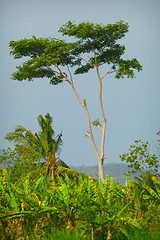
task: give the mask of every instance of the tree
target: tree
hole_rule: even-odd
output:
[[[37,161],[37,159],[40,159],[40,155],[38,153],[30,152],[29,152],[25,149],[21,150],[21,154],[15,147],[12,151],[9,147],[7,150],[3,149],[2,151],[2,155],[0,157],[0,164],[7,169],[8,172],[10,172],[11,180],[14,183],[16,183],[20,181],[29,173],[33,173],[30,176],[30,178],[35,179],[33,178],[38,177],[46,175],[46,171],[45,169],[40,162]],[[36,165],[35,163],[36,161]]]
[[[18,125],[15,129],[15,131],[10,133],[6,134],[5,139],[9,140],[8,141],[16,143],[15,147],[16,145],[17,150],[21,151],[25,149],[29,152],[33,152],[38,153],[40,157],[44,158],[48,156],[50,154],[54,156],[57,151],[62,144],[62,138],[61,140],[62,135],[61,133],[54,138],[54,131],[52,127],[52,119],[50,115],[46,113],[45,118],[41,115],[38,116],[37,119],[41,129],[42,130],[37,133],[33,134],[32,131],[28,130],[22,126]]]
[[[33,35],[31,39],[23,39],[16,41],[10,41],[9,46],[11,49],[10,53],[16,59],[24,57],[29,57],[31,58],[17,67],[17,72],[13,73],[12,79],[20,81],[25,80],[31,81],[35,78],[41,78],[46,77],[50,79],[50,84],[56,85],[60,83],[65,82],[71,86],[79,102],[83,108],[86,114],[88,125],[88,130],[86,133],[90,139],[98,161],[99,171],[99,177],[104,182],[103,163],[105,158],[104,151],[107,118],[105,116],[102,98],[102,82],[105,77],[111,73],[115,73],[115,78],[119,79],[125,77],[130,78],[134,78],[134,70],[142,71],[142,67],[138,61],[134,58],[130,60],[125,60],[121,57],[125,52],[125,46],[119,44],[118,40],[122,39],[128,31],[128,24],[121,21],[111,24],[105,25],[99,24],[95,24],[88,22],[84,22],[77,24],[74,22],[69,21],[58,30],[64,36],[75,37],[76,41],[68,42],[64,40],[53,38],[37,38]],[[92,122],[100,131],[101,135],[101,142],[99,152],[93,135],[91,122],[86,100],[87,99],[81,99],[75,87],[73,79],[73,74],[70,68],[74,68],[74,75],[86,73],[95,68],[99,83],[99,99],[102,121],[102,126],[98,120]],[[102,68],[108,64],[108,68],[103,75],[100,72],[100,68]]]
[[[55,137],[54,138],[55,133],[52,127],[52,119],[50,115],[46,114],[44,118],[41,114],[37,118],[38,122],[41,128],[39,132],[34,134],[29,130],[21,126],[17,126],[13,132],[6,134],[5,139],[15,143],[15,149],[12,151],[11,149],[7,149],[7,151],[3,151],[3,155],[0,158],[0,162],[4,163],[9,166],[12,171],[12,178],[17,181],[21,176],[25,176],[28,172],[33,171],[37,174],[42,172],[44,172],[42,166],[46,165],[46,177],[52,180],[56,180],[57,177],[64,177],[65,174],[72,178],[78,179],[78,177],[85,177],[85,174],[79,172],[74,170],[70,169],[68,165],[58,157],[56,157],[56,153],[59,151],[62,144],[62,132]],[[41,163],[38,161],[43,158],[47,161]],[[32,173],[33,177],[36,175]]]
[[[127,172],[130,173],[128,174],[136,172],[149,171],[154,175],[155,175],[158,177],[160,177],[159,169],[160,165],[159,166],[159,161],[158,157],[154,154],[150,154],[149,151],[149,143],[147,142],[145,143],[140,140],[135,140],[135,144],[134,145],[130,145],[129,152],[130,153],[120,155],[121,160],[122,162],[124,161],[129,165],[127,166],[133,170]]]
[[[10,133],[6,134],[5,139],[6,139],[11,142],[15,142],[15,149],[14,153],[10,152],[6,154],[7,156],[11,156],[13,154],[13,160],[12,164],[16,165],[17,166],[21,162],[25,163],[24,162],[25,159],[29,164],[28,160],[32,159],[34,162],[38,160],[40,160],[40,158],[44,158],[46,160],[47,170],[47,175],[58,166],[60,165],[63,167],[68,168],[68,166],[61,160],[55,157],[56,151],[57,153],[60,148],[62,144],[62,138],[61,140],[62,135],[61,133],[54,138],[55,133],[52,127],[52,119],[50,115],[46,114],[44,118],[41,114],[37,118],[37,119],[41,129],[42,130],[37,133],[33,134],[32,131],[28,130],[22,126],[16,126],[15,131]]]

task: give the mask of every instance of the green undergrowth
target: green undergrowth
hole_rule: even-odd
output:
[[[115,240],[159,240],[160,238],[160,232],[156,232],[150,231],[149,232],[141,229],[140,231],[136,230],[132,232],[128,233],[125,235],[121,233],[113,234],[112,238],[110,239]],[[48,236],[42,236],[38,238],[32,238],[32,240],[48,240],[46,239],[55,240],[91,240],[91,236],[85,237],[82,236],[82,234],[76,233],[76,231],[70,234],[67,234],[67,233],[63,231],[58,231],[60,232],[54,232]],[[95,239],[97,238],[92,238]]]
[[[69,178],[66,174],[64,179],[60,178],[48,180],[48,182],[44,176],[32,178],[30,174],[16,183],[11,182],[10,172],[3,168],[0,177],[0,240],[15,240],[20,234],[22,240],[45,239],[87,240],[135,240],[152,239],[157,240],[159,236],[160,196],[160,183],[158,179],[149,173],[147,173],[138,179],[126,179],[125,185],[115,184],[114,178],[109,178],[107,175],[105,182],[100,181],[96,181],[90,177]]]

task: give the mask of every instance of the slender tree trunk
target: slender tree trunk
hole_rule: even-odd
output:
[[[104,176],[103,163],[104,159],[101,157],[100,156],[98,160],[99,174],[99,179],[103,180],[101,181],[104,182]]]
[[[105,118],[104,107],[103,109],[102,94],[102,78],[100,77],[97,61],[97,57],[95,52],[95,56],[96,70],[99,81],[99,87],[100,85],[99,92],[99,96],[100,106],[102,117],[103,124],[101,136],[100,154],[100,159],[98,159],[99,167],[99,177],[104,183],[104,178],[103,163],[105,158],[104,153],[105,136],[106,132],[106,125],[107,119]]]
[[[88,135],[90,139],[95,153],[98,161],[99,173],[99,179],[101,179],[104,183],[104,177],[103,166],[103,162],[105,157],[104,156],[104,149],[105,135],[106,123],[106,119],[102,118],[104,119],[103,121],[102,136],[101,140],[100,155],[99,153],[96,146],[92,131],[91,123],[89,114],[85,100],[83,100],[83,103],[81,100],[72,83],[71,86],[75,93],[80,103],[83,107],[86,113],[88,125],[89,135]]]
[[[105,157],[104,154],[105,133],[106,127],[106,123],[107,119],[105,119],[104,111],[102,101],[102,79],[100,76],[97,63],[96,64],[96,69],[99,80],[100,86],[99,93],[100,107],[102,115],[103,125],[102,129],[101,130],[101,138],[100,153],[98,152],[96,144],[93,136],[91,124],[90,117],[85,100],[82,101],[77,92],[75,88],[71,77],[71,81],[69,81],[69,80],[65,74],[60,70],[58,66],[57,67],[59,71],[60,71],[72,88],[77,98],[81,105],[84,109],[87,117],[88,127],[89,133],[87,133],[90,139],[95,153],[98,161],[99,173],[99,179],[101,179],[104,183],[104,181],[103,162]],[[95,63],[96,61],[96,56],[95,58]]]

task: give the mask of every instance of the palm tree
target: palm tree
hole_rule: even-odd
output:
[[[62,133],[61,133],[54,138],[54,134],[55,134],[51,125],[52,125],[52,119],[50,115],[46,114],[44,118],[41,114],[37,118],[37,119],[41,129],[42,130],[37,133],[33,134],[32,131],[28,130],[22,126],[18,125],[17,127],[16,125],[15,131],[10,133],[6,134],[5,139],[6,139],[11,142],[16,143],[15,145],[17,149],[22,149],[20,150],[26,149],[30,152],[34,152],[39,153],[42,158],[45,158],[49,153],[53,155],[59,150],[60,150],[60,146],[62,145],[62,141],[61,136],[62,138]]]
[[[49,175],[50,169],[53,169],[53,165],[55,166],[60,164],[60,160],[55,157],[55,155],[59,150],[60,152],[60,146],[62,146],[62,133],[61,133],[55,137],[53,136],[55,135],[54,131],[52,127],[52,119],[48,112],[44,117],[40,114],[37,118],[38,122],[41,129],[38,133],[33,134],[32,131],[28,130],[24,127],[19,125],[15,127],[15,131],[10,133],[6,134],[5,139],[6,139],[11,142],[15,143],[15,145],[17,152],[21,152],[23,155],[23,151],[30,153],[37,153],[39,157],[44,159],[46,160],[47,172]],[[68,167],[66,164],[64,166]],[[61,159],[61,163],[63,162]]]
[[[56,157],[56,153],[60,153],[60,148],[62,145],[62,133],[58,134],[55,138],[54,135],[55,135],[54,131],[52,127],[52,119],[48,112],[44,118],[41,114],[37,118],[39,125],[41,129],[38,133],[33,134],[32,131],[28,130],[22,126],[18,125],[17,127],[16,125],[15,131],[10,133],[6,134],[5,139],[6,139],[11,142],[15,143],[16,150],[21,154],[22,154],[27,151],[27,153],[36,154],[39,156],[39,161],[41,157],[42,158],[45,159],[45,163],[43,161],[42,165],[44,165],[45,164],[46,168],[46,173],[47,178],[51,176],[51,174],[55,176],[61,176],[63,177],[65,173],[66,173],[72,176],[81,176],[85,175],[77,171],[70,169],[68,165],[62,161],[59,157]]]

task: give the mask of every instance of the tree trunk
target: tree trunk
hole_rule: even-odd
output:
[[[91,124],[90,117],[87,107],[86,100],[83,100],[83,103],[79,96],[73,84],[74,83],[72,83],[68,81],[72,88],[74,92],[80,103],[84,109],[87,117],[88,126],[89,134],[86,135],[88,135],[90,139],[94,150],[98,161],[99,173],[99,180],[101,179],[104,184],[103,162],[105,157],[104,154],[104,147],[105,137],[106,123],[107,119],[105,119],[105,118],[102,101],[102,84],[100,76],[99,75],[100,85],[100,95],[99,93],[100,101],[100,105],[102,114],[103,122],[102,135],[101,140],[100,155],[99,153],[93,136]],[[98,72],[98,69],[97,70]]]
[[[101,179],[104,184],[104,177],[103,164],[103,158],[99,158],[98,160],[99,172],[99,181]]]

